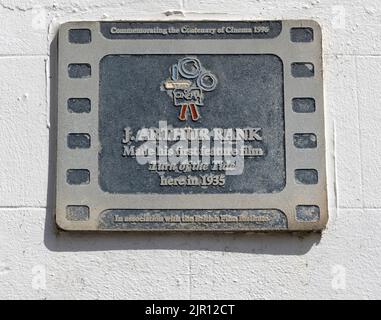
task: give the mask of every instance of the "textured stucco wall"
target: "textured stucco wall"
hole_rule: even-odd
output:
[[[291,0],[287,1],[265,0],[240,1],[236,0],[165,0],[161,1],[135,0],[40,0],[0,0],[0,298],[76,298],[165,298],[248,298],[381,298],[381,279],[379,275],[381,260],[381,125],[381,10],[378,0]],[[324,58],[330,204],[330,222],[322,236],[315,234],[250,235],[236,234],[221,235],[201,234],[58,234],[55,230],[50,208],[52,175],[49,157],[50,117],[49,46],[60,23],[72,20],[141,19],[175,19],[286,19],[313,18],[322,25],[324,36]]]

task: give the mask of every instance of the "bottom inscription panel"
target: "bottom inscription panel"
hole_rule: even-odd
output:
[[[207,231],[220,230],[229,231],[239,229],[243,231],[264,230],[287,230],[287,218],[281,211],[277,210],[180,210],[121,210],[115,209],[113,210],[108,210],[102,213],[100,218],[99,229],[108,230],[118,229],[133,230],[176,230],[180,231],[193,230]]]

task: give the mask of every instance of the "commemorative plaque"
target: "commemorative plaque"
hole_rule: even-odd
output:
[[[151,231],[310,231],[323,229],[328,219],[326,183],[321,32],[319,25],[313,21],[183,21],[130,22],[70,22],[61,26],[58,37],[58,111],[56,222],[62,230]]]

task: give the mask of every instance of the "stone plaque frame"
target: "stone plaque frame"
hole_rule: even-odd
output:
[[[102,22],[72,22],[61,25],[58,36],[58,111],[56,201],[56,221],[59,228],[64,230],[91,231],[99,230],[140,231],[269,231],[273,230],[300,231],[316,231],[324,229],[328,219],[325,149],[325,141],[321,28],[316,22],[307,20],[281,21],[281,33],[275,37],[266,39],[221,39],[215,40],[191,39],[120,39],[116,40],[108,39],[101,32]],[[283,61],[286,180],[286,186],[282,191],[272,194],[113,194],[102,191],[98,182],[98,156],[100,145],[98,130],[99,120],[99,69],[101,58],[113,54],[270,54],[278,56]],[[110,210],[130,210],[143,213],[156,212],[180,212],[190,210],[194,213],[247,212],[251,210],[278,211],[286,217],[286,225],[279,229],[275,224],[261,225],[259,220],[253,224],[241,224],[224,222],[216,224],[170,224],[147,222],[130,225],[124,223],[111,225],[102,223],[102,216]],[[294,175],[304,169],[317,171],[318,179],[314,184],[300,184]],[[313,134],[318,143],[312,148],[298,148],[294,137],[299,134]],[[299,112],[293,105],[293,100],[304,97],[313,99],[315,103],[313,112]],[[74,98],[81,98],[91,100],[91,110],[86,108],[86,103],[74,107],[83,108],[83,112],[68,112],[68,101]],[[313,76],[298,77],[298,64],[303,68],[309,65],[313,66]],[[87,143],[88,139],[92,140],[88,148],[70,148],[67,141],[70,134],[73,143]],[[295,32],[303,29],[312,31],[313,38],[306,41]],[[71,173],[80,170],[82,175],[75,175],[75,179],[79,179],[85,183],[74,185],[68,183]],[[85,74],[83,78],[75,78],[79,74]],[[161,21],[170,25],[171,21]],[[187,23],[181,20],[175,23]],[[223,21],[213,21],[217,24]]]

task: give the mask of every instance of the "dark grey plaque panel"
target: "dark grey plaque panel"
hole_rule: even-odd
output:
[[[323,229],[328,219],[326,185],[321,30],[314,21],[243,21],[74,22],[62,25],[59,32],[59,77],[56,220],[59,227],[65,230],[188,231],[307,231]]]
[[[242,128],[254,126],[262,128],[262,134],[270,137],[264,142],[255,141],[251,145],[262,148],[265,154],[263,157],[256,157],[245,162],[245,179],[240,175],[230,177],[223,188],[216,186],[205,188],[201,186],[180,186],[176,188],[159,185],[160,176],[147,170],[148,165],[142,166],[134,158],[115,157],[115,154],[120,153],[120,134],[127,125],[135,132],[140,128],[157,126],[158,119],[174,124],[178,122],[178,114],[168,96],[158,89],[158,85],[168,76],[168,68],[162,67],[171,65],[186,56],[180,55],[110,55],[101,60],[100,71],[99,135],[102,148],[99,158],[100,184],[102,190],[113,193],[226,193],[226,189],[231,193],[272,193],[281,191],[285,185],[284,112],[283,91],[283,66],[281,61],[276,55],[197,55],[201,62],[225,81],[219,81],[219,86],[205,98],[206,107],[201,109],[202,117],[199,121],[190,124],[195,128]],[[172,174],[173,178],[184,174],[180,172]],[[239,112],[230,106],[239,105]],[[211,173],[210,167],[204,174]],[[243,66],[243,71],[237,71]],[[142,93],[147,95],[142,99]]]

